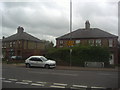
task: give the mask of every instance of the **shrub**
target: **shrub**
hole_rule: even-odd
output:
[[[84,62],[88,61],[95,62],[105,62],[103,63],[108,64],[109,62],[109,57],[110,53],[108,48],[104,47],[92,46],[75,46],[77,47],[73,47],[71,48],[72,50],[71,57],[72,65],[83,66],[84,66]],[[53,49],[49,49],[47,55],[46,53],[47,58],[50,58],[55,60],[58,61],[60,60],[64,62],[70,63],[70,48],[52,48]]]

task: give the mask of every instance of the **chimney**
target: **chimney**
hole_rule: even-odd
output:
[[[19,26],[17,29],[17,33],[23,33],[24,32],[24,28]]]
[[[86,30],[90,29],[90,24],[88,20],[85,22],[85,28]]]
[[[4,35],[2,38],[3,39],[5,39]]]

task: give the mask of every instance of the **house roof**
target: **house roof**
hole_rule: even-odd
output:
[[[90,26],[89,26],[90,24],[88,23],[85,28],[82,29],[78,29],[72,32],[59,37],[60,37],[56,38],[56,40],[59,40],[60,39],[61,40],[61,39],[70,39],[70,36],[72,39],[90,39],[91,38],[92,39],[92,38],[118,38],[118,36],[112,34],[105,31],[97,28],[90,28]],[[88,22],[88,21],[87,21]],[[88,25],[89,24],[89,25]]]
[[[27,33],[22,31],[23,32],[18,33],[20,32],[18,32],[15,34],[3,39],[3,41],[8,41],[21,40],[27,40],[31,41],[42,42],[41,40]],[[19,29],[19,31],[20,31],[20,30]]]

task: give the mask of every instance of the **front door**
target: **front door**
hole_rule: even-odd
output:
[[[110,64],[114,64],[114,54],[110,54],[109,64],[110,62]]]

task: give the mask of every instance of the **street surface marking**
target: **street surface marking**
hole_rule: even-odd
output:
[[[67,86],[67,84],[57,83],[53,83],[54,85],[58,85]]]
[[[78,89],[83,88],[87,88],[87,86],[79,85],[72,85],[71,89]]]
[[[9,79],[7,80],[13,81],[17,81],[17,79]]]
[[[27,80],[21,80],[24,82],[31,82],[33,81]]]
[[[3,82],[11,83],[13,81],[9,81],[5,80]]]
[[[45,86],[42,84],[33,83],[30,85],[39,86]]]
[[[18,84],[28,84],[30,83],[20,82],[15,82]]]
[[[60,88],[64,88],[68,85],[67,84],[57,83],[52,83],[54,84],[49,87]]]
[[[35,83],[41,83],[46,84],[48,82],[42,82],[39,81]]]
[[[60,86],[56,86],[52,85],[49,87],[58,88],[64,88],[66,87]]]
[[[94,86],[90,87],[95,89],[96,88],[103,89],[107,89],[104,87],[99,87]]]
[[[0,80],[3,80],[7,78],[5,78],[0,78]]]
[[[86,88],[81,88],[71,87],[71,89],[75,89],[82,90],[86,90]]]

